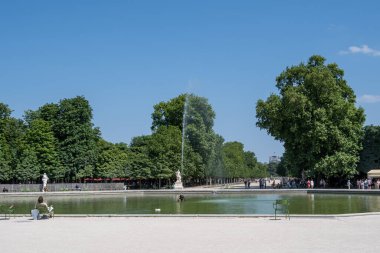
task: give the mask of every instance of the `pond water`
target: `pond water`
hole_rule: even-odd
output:
[[[252,194],[184,194],[185,199],[182,203],[176,201],[178,195],[174,194],[145,194],[90,195],[74,196],[46,196],[45,199],[49,205],[53,203],[56,214],[156,214],[155,209],[161,209],[160,214],[274,214],[273,201],[280,199],[288,199],[290,203],[290,214],[339,214],[373,212],[380,212],[380,196],[376,195],[346,194],[308,194],[304,193],[280,194],[271,194],[267,193],[263,194],[256,193]],[[0,204],[15,205],[17,214],[28,214],[34,207],[37,197],[22,197],[0,196]]]

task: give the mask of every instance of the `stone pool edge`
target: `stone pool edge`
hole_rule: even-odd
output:
[[[37,196],[41,195],[46,196],[68,196],[103,195],[109,195],[132,194],[235,194],[254,194],[259,193],[261,194],[266,193],[271,194],[275,193],[279,194],[284,193],[312,194],[322,193],[325,194],[369,194],[380,195],[380,190],[376,190],[346,189],[200,189],[194,188],[196,189],[172,190],[124,190],[102,191],[68,191],[46,192],[18,192],[0,193],[0,197],[12,197],[10,196],[18,197]]]

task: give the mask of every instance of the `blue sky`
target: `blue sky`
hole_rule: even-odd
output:
[[[115,1],[82,1],[20,1],[0,1],[0,101],[7,104],[14,110],[13,116],[20,118],[27,109],[35,109],[48,102],[57,102],[61,99],[83,95],[89,100],[94,112],[94,124],[100,128],[105,139],[112,142],[130,142],[132,137],[150,133],[151,115],[154,104],[167,100],[187,91],[208,98],[216,113],[215,130],[228,141],[241,141],[247,150],[254,151],[260,161],[267,161],[270,155],[283,153],[282,145],[255,126],[255,104],[258,99],[265,99],[275,91],[275,77],[288,66],[298,64],[314,54],[321,54],[330,62],[335,62],[345,70],[345,76],[358,98],[358,105],[365,109],[367,117],[366,124],[379,125],[380,93],[380,27],[379,16],[380,4],[375,1],[205,1]]]

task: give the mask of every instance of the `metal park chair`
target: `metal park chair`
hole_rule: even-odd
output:
[[[282,200],[277,200],[273,203],[273,207],[275,211],[275,220],[277,220],[277,212],[280,212],[284,214],[285,216],[285,220],[287,217],[290,221],[289,209],[289,205],[290,205],[288,200],[286,199],[280,199]]]
[[[0,213],[3,214],[4,214],[4,218],[7,219],[7,215],[10,218],[13,213],[14,218],[15,216],[15,206],[13,205],[8,206],[4,205],[1,205],[0,203]]]

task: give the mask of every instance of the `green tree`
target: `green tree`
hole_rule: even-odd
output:
[[[152,178],[152,173],[155,169],[155,167],[152,160],[149,156],[149,144],[151,140],[152,136],[148,135],[149,136],[142,136],[134,137],[131,142],[130,147],[131,152],[129,153],[126,174],[129,178],[141,180],[142,179],[148,179]]]
[[[20,149],[22,142],[23,135],[25,134],[25,126],[22,120],[11,117],[12,110],[6,105],[0,102],[0,175],[0,181],[10,181],[11,179],[15,179],[14,174],[14,168],[16,168],[18,162],[18,158],[20,154]]]
[[[152,171],[152,176],[156,178],[163,179],[168,179],[173,178],[174,180],[175,171],[179,170],[181,166],[181,133],[180,129],[174,126],[160,126],[155,133],[153,133],[148,145],[148,153],[153,162],[156,166],[154,171]]]
[[[280,176],[290,176],[289,171],[289,165],[286,164],[286,160],[284,159],[282,159],[278,164],[276,168],[276,173]]]
[[[152,114],[152,128],[153,132],[157,131],[160,127],[166,126],[165,127],[171,126],[176,127],[185,135],[184,150],[184,169],[182,173],[185,179],[203,179],[210,174],[209,166],[213,157],[214,150],[217,146],[218,138],[212,129],[215,116],[215,114],[206,98],[201,97],[190,94],[183,94],[175,98],[174,98],[167,102],[161,102],[154,106],[154,111]],[[186,129],[182,130],[182,129],[184,124]]]
[[[152,135],[135,137],[132,141],[130,149],[131,153],[128,166],[128,174],[135,179],[158,179],[159,186],[161,185],[161,181],[169,181],[175,178],[175,171],[180,169],[181,161],[181,132],[178,127],[169,125],[170,126],[159,126]]]
[[[258,162],[257,167],[254,172],[254,177],[259,178],[264,178],[268,176],[268,164],[264,163],[262,163]]]
[[[255,178],[259,178],[266,177],[267,175],[267,166],[262,164],[259,162],[258,162],[254,152],[249,151],[245,151],[244,154],[245,166],[246,164],[247,170],[246,177]]]
[[[224,138],[221,136],[216,134],[215,136],[215,140],[213,141],[214,145],[212,149],[206,170],[206,177],[211,178],[221,178],[225,177],[225,169],[223,161],[223,150]]]
[[[357,173],[356,166],[361,146],[360,141],[363,132],[362,127],[365,119],[363,109],[355,106],[355,94],[343,78],[344,72],[335,64],[324,65],[325,59],[320,56],[311,56],[307,64],[289,67],[276,78],[279,95],[271,94],[266,101],[258,100],[256,107],[257,126],[264,129],[277,140],[284,142],[285,152],[284,158],[291,168],[291,173],[300,176],[303,170],[308,174],[315,176],[325,176],[333,179],[351,177]]]
[[[98,160],[96,164],[96,168],[95,171],[96,177],[110,178],[125,177],[126,173],[126,170],[128,162],[128,155],[127,151],[120,146],[107,142],[101,139],[98,143],[99,151]],[[87,167],[87,170],[83,170],[81,177],[93,177],[92,173],[91,168]]]
[[[77,172],[84,169],[87,165],[95,166],[98,153],[96,144],[100,136],[100,132],[97,128],[93,128],[92,119],[92,110],[87,100],[83,97],[76,97],[71,99],[65,99],[60,101],[59,108],[58,120],[56,123],[56,136],[58,137],[61,159],[66,168],[66,176],[72,180],[77,178]]]
[[[10,109],[8,105],[0,102],[0,120],[4,120],[10,118],[12,110]]]
[[[27,146],[26,145],[20,155],[20,157],[15,170],[14,172],[14,176],[17,180],[25,183],[29,181],[29,180],[33,181],[37,181],[41,175],[40,172],[41,171],[40,164],[38,160],[37,156],[32,147]]]
[[[36,111],[28,111],[25,116],[25,121],[30,123],[38,119],[44,120],[50,124],[58,145],[59,160],[63,166],[63,171],[56,172],[57,177],[63,174],[66,180],[73,181],[84,175],[88,175],[94,168],[97,161],[98,150],[97,143],[100,137],[100,133],[99,129],[93,127],[92,120],[92,109],[86,99],[81,96],[77,96],[76,98],[64,99],[57,104],[50,103],[41,107]]]
[[[11,179],[12,175],[11,166],[10,167],[11,161],[11,153],[8,145],[6,142],[4,137],[0,134],[0,182],[5,182]]]
[[[172,99],[167,102],[161,102],[155,105],[154,106],[154,110],[152,114],[152,125],[151,127],[152,131],[156,131],[159,127],[164,126],[168,127],[169,126],[177,126],[182,132],[183,119],[185,102],[186,100],[187,94],[182,94],[177,97]]]
[[[223,145],[223,158],[224,164],[226,171],[226,176],[230,178],[234,178],[245,177],[247,176],[246,156],[244,153],[244,147],[242,143],[238,142],[228,142]]]
[[[144,179],[148,179],[152,178],[152,170],[154,170],[155,169],[153,164],[151,160],[146,154],[137,152],[130,152],[129,156],[126,173],[127,176],[133,179],[137,179],[139,180]]]
[[[33,152],[36,156],[38,165],[36,163],[34,166],[40,168],[39,174],[47,173],[51,179],[62,179],[64,176],[63,171],[63,167],[59,159],[58,146],[57,140],[55,138],[52,129],[51,123],[42,119],[36,119],[30,122],[24,138],[27,145]],[[31,152],[29,152],[27,157],[29,157]],[[33,178],[32,174],[30,178]]]
[[[7,122],[10,118],[11,112],[12,112],[8,105],[5,104],[0,102],[0,182],[4,182],[10,180],[12,176],[11,166],[12,160],[12,154],[9,146],[6,139],[5,133]]]
[[[380,126],[376,126],[370,125],[372,126],[366,126],[364,129],[363,145],[363,149],[360,154],[360,161],[358,167],[360,171],[366,173],[371,170],[380,168]]]
[[[274,161],[268,163],[268,165],[267,170],[268,168],[268,174],[271,176],[278,176],[277,171],[279,163],[277,162],[272,162]]]

